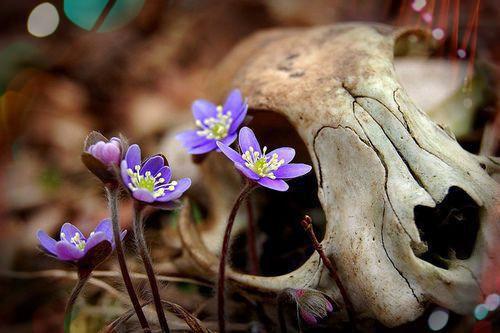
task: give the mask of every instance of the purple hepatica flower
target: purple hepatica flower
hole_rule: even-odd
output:
[[[289,294],[296,303],[298,311],[303,320],[310,325],[316,325],[319,320],[327,317],[328,313],[333,312],[333,306],[329,299],[322,292],[312,289],[306,288],[308,289],[289,289],[287,290]]]
[[[289,179],[301,176],[308,173],[311,169],[311,166],[300,163],[289,163],[295,157],[295,152],[294,148],[284,147],[276,149],[268,153],[266,146],[261,150],[260,145],[255,136],[252,130],[247,127],[243,127],[239,133],[239,144],[242,154],[238,153],[222,142],[218,142],[217,144],[221,151],[230,159],[234,162],[236,168],[244,175],[251,180],[265,187],[279,191],[286,191],[289,185],[282,179]]]
[[[248,105],[243,99],[240,90],[234,89],[228,96],[223,106],[217,106],[210,102],[202,99],[196,100],[192,106],[192,111],[196,121],[197,129],[183,132],[175,136],[188,150],[189,154],[203,154],[217,149],[216,141],[220,141],[227,145],[233,143],[237,136],[237,130],[244,120],[247,113]]]
[[[122,139],[114,137],[109,140],[100,133],[93,131],[87,137],[85,141],[84,150],[81,157],[83,162],[87,168],[105,183],[112,182],[116,182],[116,174],[115,170],[119,167],[120,162],[122,158],[122,152],[127,149]]]
[[[115,246],[112,229],[112,224],[110,219],[103,219],[87,239],[79,229],[70,223],[65,223],[62,227],[60,233],[60,240],[57,241],[49,236],[42,230],[38,231],[37,236],[41,246],[46,253],[62,261],[70,262],[80,267],[92,268],[96,266],[101,262],[114,250]],[[126,233],[125,229],[121,234],[122,240]]]
[[[150,157],[141,164],[141,151],[139,145],[135,144],[128,148],[125,158],[121,163],[121,175],[123,182],[132,195],[134,199],[149,204],[165,209],[172,209],[177,207],[179,203],[178,200],[185,191],[190,187],[192,181],[188,178],[184,178],[177,181],[171,181],[171,170],[166,164],[166,160],[164,156],[160,155],[155,155]]]
[[[108,142],[100,141],[92,145],[88,148],[87,152],[99,160],[104,164],[109,167],[118,166],[121,160],[121,140],[113,136]]]

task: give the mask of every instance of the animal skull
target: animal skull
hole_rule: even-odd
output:
[[[493,212],[498,200],[499,190],[496,182],[489,176],[476,157],[462,149],[453,137],[433,122],[415,106],[395,78],[393,63],[395,43],[403,33],[381,25],[341,24],[323,27],[275,30],[256,34],[239,45],[221,64],[213,77],[214,96],[220,100],[233,87],[238,87],[249,100],[249,109],[281,114],[289,120],[307,147],[318,182],[318,196],[327,219],[323,248],[335,261],[341,278],[359,316],[376,319],[388,326],[395,326],[417,319],[430,301],[460,313],[467,313],[473,308],[482,292],[480,284],[482,264],[495,258],[491,246],[498,238],[497,220],[488,219],[488,212]],[[218,254],[227,216],[241,181],[219,154],[211,154],[200,167],[199,183],[193,189],[200,191],[208,189],[210,229],[199,231],[192,221],[189,204],[183,210],[179,227],[184,254],[175,263],[177,270],[204,277],[217,275]],[[274,294],[286,288],[317,288],[342,303],[336,286],[315,252],[299,269],[281,276],[264,277],[245,274],[229,269],[228,276],[233,285],[253,295]],[[463,213],[465,233],[456,239],[458,219],[451,219],[444,231],[439,229],[446,215],[450,216],[464,205],[468,207]],[[430,251],[443,256],[444,265],[429,263]]]

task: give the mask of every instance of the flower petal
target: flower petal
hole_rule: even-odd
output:
[[[108,240],[110,239],[107,239],[107,235],[103,232],[95,232],[90,236],[85,245],[84,253],[86,253],[90,250],[95,246],[103,241],[108,241],[113,247],[113,243]]]
[[[254,150],[260,153],[261,153],[261,151],[260,146],[256,138],[254,133],[251,129],[247,127],[244,127],[240,129],[239,136],[239,145],[243,154],[251,148],[249,147],[253,147]]]
[[[140,173],[143,175],[147,172],[149,171],[153,177],[154,176],[155,176],[162,167],[164,166],[165,162],[163,156],[159,155],[155,155],[153,156],[148,158],[144,163],[141,168]]]
[[[199,146],[192,148],[189,151],[188,149],[188,153],[193,154],[203,154],[211,151],[216,149],[217,145],[216,146],[216,141],[207,139],[207,141],[203,144]]]
[[[60,241],[56,243],[56,245],[55,249],[58,259],[65,261],[74,261],[79,259],[83,257],[84,255],[84,251],[79,250],[77,247],[70,243],[65,241]]]
[[[177,181],[178,184],[175,187],[173,191],[170,191],[166,190],[164,195],[163,196],[156,199],[156,201],[162,202],[166,202],[175,200],[181,197],[184,192],[191,186],[191,179],[187,178],[183,178]]]
[[[167,166],[163,166],[158,172],[164,180],[163,184],[170,182],[171,178],[171,171],[169,167]]]
[[[140,147],[136,144],[132,144],[128,149],[126,154],[125,159],[127,162],[128,168],[134,170],[135,166],[140,165],[141,165],[141,152]]]
[[[233,114],[233,121],[231,124],[228,132],[231,133],[236,132],[239,126],[241,125],[245,118],[247,114],[248,105],[245,104],[237,114]]]
[[[243,159],[239,153],[234,150],[224,143],[220,142],[217,142],[217,145],[223,154],[227,156],[230,160],[236,163],[244,164],[245,163]]]
[[[66,242],[70,242],[70,239],[74,237],[77,233],[79,234],[81,239],[84,240],[86,239],[81,231],[75,226],[70,223],[64,223],[61,229],[61,234],[64,233],[66,238]],[[61,236],[61,242],[63,239],[62,234]]]
[[[131,182],[131,179],[129,175],[128,174],[128,165],[126,160],[122,160],[120,167],[121,177],[124,184],[128,191],[128,184],[132,183]]]
[[[288,164],[295,156],[295,151],[293,148],[287,147],[283,147],[274,150],[266,154],[268,156],[272,156],[273,154],[277,154],[278,156],[278,160],[284,159],[284,164]]]
[[[202,144],[207,140],[205,136],[201,136],[197,134],[197,130],[189,130],[180,133],[175,136],[176,139],[181,142],[183,146],[187,147],[185,148],[190,148],[198,146]]]
[[[234,134],[229,134],[228,136],[221,140],[219,141],[221,142],[228,146],[232,144],[235,140],[237,137],[237,133],[232,133]]]
[[[310,325],[316,325],[317,323],[317,319],[311,314],[301,309],[300,312],[301,316],[306,323]]]
[[[306,174],[311,171],[312,168],[309,165],[300,163],[289,163],[291,164],[284,165],[278,168],[279,169],[274,172],[274,174],[277,178],[288,179],[298,177]]]
[[[192,108],[193,116],[194,116],[196,120],[200,120],[203,124],[203,121],[207,118],[211,117],[215,117],[217,112],[216,107],[214,104],[206,100],[202,99],[198,99],[192,104]]]
[[[230,92],[230,93],[226,99],[226,100],[223,107],[224,113],[231,111],[234,116],[235,112],[240,111],[243,101],[242,95],[240,91],[241,90],[235,89]]]
[[[94,233],[102,232],[106,235],[106,239],[112,243],[113,244],[114,243],[113,238],[113,229],[111,220],[108,218],[102,220],[94,230]],[[89,241],[90,239],[92,237],[89,237]]]
[[[41,246],[48,252],[54,255],[56,255],[56,245],[57,241],[49,236],[43,230],[39,230],[37,233],[37,237],[39,241]]]
[[[243,165],[239,163],[234,163],[235,166],[243,175],[252,180],[258,180],[260,177],[254,172],[250,169]]]
[[[283,192],[288,190],[289,187],[287,183],[282,180],[278,179],[271,179],[266,177],[258,180],[257,183],[258,183],[263,186],[271,189]]]
[[[148,203],[151,203],[155,201],[155,199],[151,192],[147,190],[143,189],[136,189],[138,190],[132,191],[132,196],[137,200]]]

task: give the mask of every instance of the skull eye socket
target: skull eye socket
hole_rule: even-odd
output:
[[[448,269],[448,259],[456,258],[462,260],[468,259],[472,254],[475,244],[479,227],[480,208],[474,200],[464,191],[458,187],[451,187],[443,201],[437,204],[436,207],[416,206],[414,209],[415,221],[422,240],[427,243],[428,251],[419,256],[420,258],[442,268]]]

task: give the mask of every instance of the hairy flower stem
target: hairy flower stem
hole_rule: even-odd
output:
[[[85,284],[91,276],[91,272],[87,272],[82,274],[79,271],[78,275],[78,279],[77,283],[73,289],[69,298],[67,302],[65,310],[64,325],[64,333],[70,333],[70,327],[72,319],[72,311],[75,303]]]
[[[318,240],[312,227],[312,220],[307,214],[300,223],[310,238],[314,248],[318,253],[323,263],[328,270],[331,276],[334,280],[339,289],[344,302],[349,319],[351,324],[354,324],[354,313],[352,304],[346,291],[338,275],[335,263],[330,260],[325,254],[321,244]]]
[[[248,219],[247,238],[247,247],[249,256],[250,266],[250,272],[254,275],[258,274],[259,270],[259,261],[256,248],[256,240],[255,236],[256,232],[255,220],[254,219],[252,203],[249,198],[246,203],[247,203],[247,215]]]
[[[117,256],[123,280],[137,317],[144,332],[150,332],[151,330],[143,311],[136,293],[127,267],[123,247],[121,240],[118,212],[118,195],[119,191],[117,185],[112,184],[105,187],[107,197],[110,210],[113,229],[113,233]]]
[[[136,201],[134,203],[134,229],[136,244],[144,265],[148,278],[151,289],[153,300],[157,314],[161,329],[163,333],[168,333],[170,332],[163,308],[155,275],[150,256],[147,247],[144,235],[144,229],[142,213],[144,208],[144,205]]]
[[[256,184],[252,182],[247,182],[236,199],[229,216],[225,231],[220,258],[219,267],[218,288],[217,293],[218,315],[219,333],[225,333],[225,308],[224,303],[225,269],[231,234],[237,212],[242,203],[256,186]]]

